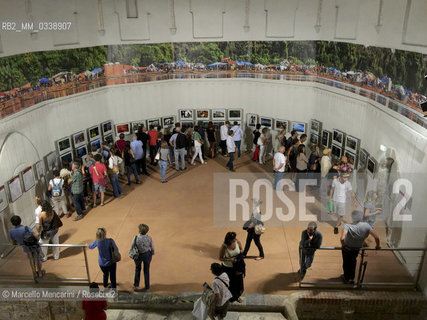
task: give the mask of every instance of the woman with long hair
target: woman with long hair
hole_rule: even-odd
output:
[[[131,245],[131,250],[135,245],[138,251],[138,257],[134,261],[135,263],[134,290],[139,290],[140,279],[141,269],[141,264],[143,264],[145,290],[149,290],[150,286],[150,282],[149,271],[151,261],[154,254],[154,249],[153,242],[151,237],[147,235],[149,228],[146,224],[140,224],[138,227],[139,231],[139,235],[135,236],[135,237]]]
[[[111,287],[112,289],[116,288],[116,275],[117,263],[113,259],[113,254],[112,256],[113,247],[118,253],[118,248],[114,240],[110,238],[106,238],[106,232],[105,228],[98,228],[96,234],[96,240],[89,245],[89,249],[93,249],[97,247],[99,252],[98,259],[99,265],[103,273],[103,284],[104,288]],[[110,277],[111,284],[109,287],[108,280]]]
[[[125,168],[126,168],[128,183],[126,184],[130,185],[131,184],[130,175],[132,170],[133,173],[135,178],[135,182],[136,184],[140,184],[141,183],[139,180],[138,175],[138,171],[136,167],[136,163],[135,156],[132,149],[131,150],[130,141],[126,141],[125,144],[122,154],[122,158],[124,159]]]
[[[215,129],[214,129],[212,121],[209,121],[207,129],[207,135],[209,143],[209,151],[211,158],[214,158],[215,156],[216,135]]]
[[[229,277],[230,281],[229,289],[233,296],[230,300],[230,302],[239,301],[237,302],[242,302],[240,297],[244,290],[244,284],[243,279],[245,275],[245,265],[241,251],[242,250],[242,246],[239,240],[237,240],[235,232],[228,232],[225,237],[224,242],[221,247],[219,256],[219,260],[222,261],[223,270],[226,272]]]
[[[39,239],[40,244],[59,244],[58,228],[55,224],[54,217],[55,213],[50,203],[45,200],[40,201],[41,208],[41,212],[39,215],[39,227],[40,241]],[[41,246],[41,250],[43,254],[42,262],[47,260],[48,247]],[[59,247],[52,247],[53,256],[55,260],[59,259]]]
[[[306,150],[305,145],[301,143],[298,147],[296,154],[296,166],[297,174],[295,187],[297,192],[299,191],[299,187],[300,181],[303,177],[305,177],[308,170],[307,168],[308,162],[308,160],[305,154]]]
[[[161,145],[160,151],[159,165],[161,173],[161,177],[162,183],[166,183],[167,182],[165,178],[166,171],[168,167],[171,163],[172,162],[170,156],[168,143],[165,141],[163,141]]]

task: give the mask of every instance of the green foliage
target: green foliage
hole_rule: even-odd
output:
[[[20,71],[9,66],[4,66],[0,68],[0,91],[4,91],[13,89],[14,88],[20,87],[26,84],[27,82],[24,76]]]

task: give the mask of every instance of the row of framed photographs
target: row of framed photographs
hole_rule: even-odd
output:
[[[143,126],[149,129],[151,126],[156,127],[162,126],[163,127],[173,127],[176,121],[176,117],[174,116],[166,116],[166,117],[147,119],[149,120],[142,120],[131,122],[120,123],[115,125],[115,131],[117,135],[121,134],[121,133],[125,134],[129,134],[137,131],[140,126]]]
[[[323,148],[331,148],[332,144],[334,144],[351,152],[357,154],[360,148],[360,139],[354,137],[346,134],[336,129],[335,128],[332,132],[327,130],[321,130],[321,139],[318,133],[310,129],[310,140],[311,144],[318,145]]]
[[[267,127],[271,129],[279,130],[283,128],[287,130],[296,130],[299,134],[306,133],[307,129],[307,124],[303,122],[294,121],[290,121],[282,119],[274,119],[270,117],[260,116],[256,114],[248,113],[246,117],[246,126],[255,128],[258,123],[263,127]]]
[[[243,119],[243,110],[238,108],[234,109],[179,109],[178,113],[180,121],[185,121],[198,120],[205,121],[203,120],[222,121],[228,120],[231,121],[235,120],[237,121]]]

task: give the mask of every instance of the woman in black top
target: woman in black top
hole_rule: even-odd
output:
[[[259,159],[259,154],[260,146],[256,143],[258,143],[258,138],[259,138],[261,134],[260,130],[261,126],[261,124],[257,124],[256,127],[256,128],[253,132],[254,137],[253,142],[255,146],[255,150],[254,155],[252,159],[254,161],[258,161]]]
[[[127,184],[130,185],[131,183],[130,177],[131,171],[131,169],[134,175],[136,184],[140,184],[138,177],[138,174],[135,161],[135,157],[133,151],[130,146],[130,142],[126,140],[125,145],[125,147],[123,151],[122,158],[124,159],[128,182]]]
[[[163,140],[167,142],[169,151],[169,155],[171,160],[171,163],[174,163],[174,152],[173,148],[169,143],[171,136],[172,138],[172,133],[171,133],[169,128],[165,128],[165,131],[163,136]]]
[[[215,143],[216,145],[215,129],[214,129],[212,121],[209,121],[207,129],[207,135],[209,143],[209,151],[211,155],[211,159],[215,157]]]

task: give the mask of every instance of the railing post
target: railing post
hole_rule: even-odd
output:
[[[38,276],[35,269],[35,263],[31,252],[29,247],[25,248],[28,250],[28,257],[31,269],[33,274],[33,278],[35,283],[38,283],[38,279],[37,281]]]
[[[359,269],[357,281],[357,284],[356,284],[358,288],[361,288],[361,282],[362,272],[364,260],[365,255],[365,251],[366,250],[362,249],[360,265],[359,264]]]
[[[86,269],[88,282],[89,284],[91,283],[90,278],[90,276],[88,262],[86,248],[86,246],[82,247],[83,249],[84,257],[85,261],[85,265]]]
[[[423,268],[425,260],[426,255],[426,251],[424,250],[422,253],[421,259],[418,268],[416,280],[415,285],[416,289],[417,288],[419,287],[419,283],[421,275],[421,272]]]

